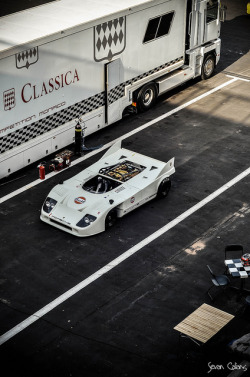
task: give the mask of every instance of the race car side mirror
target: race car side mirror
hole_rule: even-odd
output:
[[[114,201],[113,199],[110,199],[109,202],[111,205],[115,202]]]

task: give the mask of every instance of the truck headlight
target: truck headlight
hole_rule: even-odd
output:
[[[92,215],[86,214],[76,225],[76,226],[81,227],[86,227],[92,224],[96,219],[96,217]]]
[[[43,208],[44,212],[49,213],[51,212],[57,203],[57,201],[56,200],[49,197],[47,197],[43,205]]]

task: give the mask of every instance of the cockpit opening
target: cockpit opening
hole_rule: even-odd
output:
[[[110,191],[119,186],[121,183],[115,181],[105,177],[103,177],[100,175],[95,176],[95,177],[84,183],[82,187],[83,189],[92,193],[98,194],[102,194]]]

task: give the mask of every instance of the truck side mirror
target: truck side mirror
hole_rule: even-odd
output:
[[[226,20],[226,14],[227,6],[223,5],[221,5],[220,8],[220,21],[223,22]]]

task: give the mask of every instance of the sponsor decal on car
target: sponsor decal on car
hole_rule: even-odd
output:
[[[84,197],[78,197],[74,199],[74,202],[77,204],[83,204],[86,200],[86,198]]]
[[[135,202],[135,197],[131,197],[130,202],[133,203]]]

